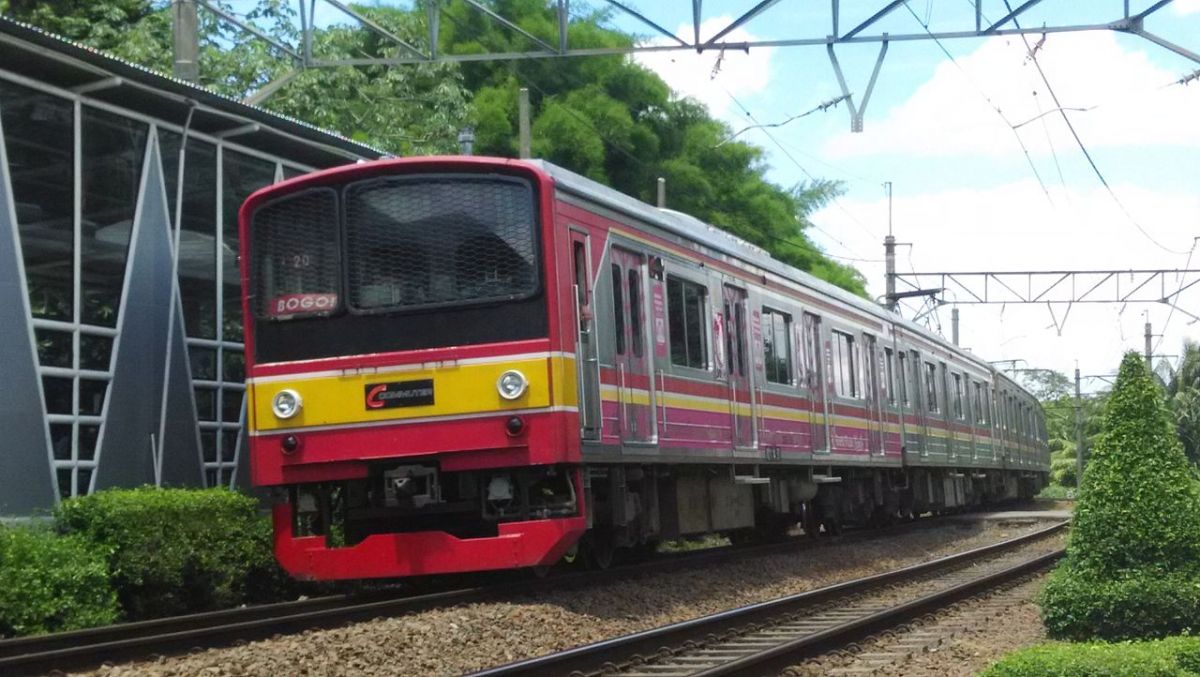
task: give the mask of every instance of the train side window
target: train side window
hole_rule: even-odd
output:
[[[746,342],[745,302],[739,302],[734,304],[734,311],[735,325],[734,329],[736,336],[734,340],[736,345],[737,367],[738,374],[742,376],[746,376],[746,352],[745,348]]]
[[[895,405],[897,400],[895,390],[894,367],[893,363],[894,359],[893,349],[885,347],[884,351],[885,357],[885,385],[887,402],[892,405]]]
[[[632,340],[632,352],[637,357],[642,357],[644,352],[642,332],[642,305],[640,271],[631,268],[628,272],[628,300],[630,308],[630,325]]]
[[[982,384],[978,382],[973,382],[974,409],[975,417],[974,416],[975,423],[981,425],[986,423],[983,401],[983,391]]]
[[[953,383],[953,405],[955,418],[960,419],[965,419],[964,406],[964,396],[962,375],[958,373],[952,373]]]
[[[626,349],[625,342],[626,337],[625,330],[625,317],[621,268],[618,264],[613,264],[611,269],[612,277],[612,289],[614,320],[616,339],[616,354],[623,355]]]
[[[837,330],[831,330],[834,344],[833,354],[834,370],[836,378],[836,391],[839,396],[849,398],[860,398],[857,362],[857,351],[854,336]]]
[[[584,243],[579,241],[573,241],[573,255],[575,279],[575,288],[577,299],[577,306],[579,310],[580,331],[587,331],[587,318],[583,312],[588,306],[588,287],[586,251]]]
[[[762,313],[762,333],[764,361],[767,381],[779,384],[792,385],[792,373],[791,326],[792,320],[790,315],[764,307]]]
[[[925,380],[926,404],[930,413],[939,413],[938,399],[937,394],[937,365],[931,362],[925,362]]]
[[[910,407],[910,402],[908,384],[908,378],[907,355],[903,350],[898,355],[898,378],[896,382],[898,386],[900,403],[906,408]]]
[[[707,365],[707,343],[708,339],[705,307],[706,309],[707,288],[702,285],[672,276],[667,276],[668,314],[672,364],[699,369],[705,369]]]
[[[990,393],[986,385],[986,383],[982,389],[983,405],[980,415],[980,422],[986,425],[991,423],[992,415]]]

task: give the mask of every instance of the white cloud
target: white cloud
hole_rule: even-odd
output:
[[[864,134],[844,133],[828,141],[826,152],[837,157],[890,153],[921,156],[1004,155],[1021,152],[1013,133],[994,109],[999,108],[1010,123],[1017,125],[1056,108],[1021,40],[1014,36],[987,40],[973,53],[958,60],[962,70],[945,60],[910,97],[881,118],[868,115]],[[1037,57],[1064,108],[1096,106],[1090,112],[1067,112],[1088,147],[1145,146],[1200,147],[1200,125],[1194,124],[1200,107],[1200,87],[1162,87],[1180,76],[1151,64],[1144,52],[1123,48],[1112,31],[1048,36]],[[1020,135],[1032,155],[1075,146],[1059,114],[1053,112],[1020,128]]]
[[[679,96],[690,96],[704,103],[713,115],[727,119],[743,119],[743,114],[734,105],[728,94],[739,98],[765,90],[770,83],[770,65],[774,48],[755,48],[748,52],[736,51],[721,52],[709,51],[699,54],[692,51],[645,52],[634,55],[635,62],[659,74]],[[706,19],[700,26],[701,39],[714,35],[734,21],[730,15]],[[750,42],[759,38],[739,27],[722,38],[727,42]],[[676,28],[676,35],[691,35],[694,29],[689,23]],[[646,44],[672,44],[668,39],[651,40]]]
[[[895,196],[894,213],[897,240],[914,243],[911,252],[905,247],[898,250],[898,272],[935,272],[1094,269],[1182,269],[1185,257],[1164,252],[1139,233],[1102,188],[1083,190],[1051,189],[1056,206],[1051,206],[1035,181],[1030,179],[984,189],[956,190]],[[1116,366],[1123,350],[1142,350],[1144,310],[1149,310],[1155,333],[1161,333],[1170,308],[1160,304],[1131,304],[1121,312],[1120,306],[1075,304],[1059,337],[1046,305],[961,306],[963,344],[987,360],[1022,358],[1031,366],[1070,371],[1078,359],[1085,374],[1104,373]],[[1200,234],[1200,194],[1163,192],[1122,183],[1114,188],[1145,229],[1166,246],[1187,251],[1193,235]],[[857,201],[843,197],[844,210],[832,206],[814,215],[814,222],[861,255],[882,259],[882,245],[851,221],[846,211],[867,222],[886,223],[887,200]],[[1200,338],[1200,322],[1189,325],[1192,319],[1176,311],[1158,352],[1177,354],[1183,337]],[[872,295],[884,293],[883,263],[855,264],[867,277]],[[1181,294],[1181,309],[1200,315],[1200,285]],[[945,335],[950,336],[949,308],[940,311]],[[940,286],[937,279],[921,278],[922,286]],[[1059,322],[1064,321],[1065,305],[1054,308]],[[826,248],[835,254],[845,251],[831,241]],[[1178,281],[1167,278],[1167,292]],[[818,241],[826,240],[818,231],[812,235]],[[1128,278],[1121,278],[1122,289],[1127,289]],[[1200,261],[1199,251],[1191,267]]]
[[[1176,13],[1176,14],[1185,16],[1192,14],[1200,13],[1200,0],[1175,0],[1173,3],[1173,7]]]

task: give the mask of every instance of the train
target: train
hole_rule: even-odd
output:
[[[343,166],[296,177],[255,192],[240,209],[248,435],[252,482],[271,495],[276,558],[293,577],[315,580],[376,579],[548,566],[577,557],[602,568],[624,553],[645,553],[665,541],[718,533],[736,541],[794,533],[835,534],[848,525],[877,524],[1033,495],[1047,482],[1049,459],[1044,415],[1035,397],[981,359],[905,318],[772,258],[765,250],[686,214],[650,205],[547,161],[451,156],[389,159]]]

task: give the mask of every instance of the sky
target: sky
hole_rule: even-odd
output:
[[[874,297],[884,294],[883,238],[890,224],[885,182],[892,182],[891,226],[898,242],[897,270],[912,280],[911,272],[1200,268],[1200,137],[1200,82],[1173,84],[1200,66],[1137,36],[1101,31],[1029,36],[1029,48],[1019,36],[891,43],[864,115],[864,132],[851,134],[849,110],[843,104],[769,130],[749,129],[739,137],[765,148],[770,179],[786,187],[815,176],[844,182],[844,196],[814,214],[809,235],[827,252],[861,270]],[[1077,365],[1084,376],[1113,374],[1125,350],[1143,351],[1145,321],[1152,323],[1156,355],[1177,355],[1185,338],[1200,340],[1200,298],[1200,284],[1181,293],[1178,311],[1159,303],[1058,306],[1052,313],[1046,305],[960,305],[961,344],[987,360],[1017,360],[1020,368],[1050,368],[1070,374]],[[696,97],[735,129],[780,122],[842,94],[823,46],[762,48],[724,54],[681,52],[640,54],[634,59],[661,75],[678,94]],[[830,31],[830,4],[782,0],[729,35],[730,41],[822,36]],[[973,2],[910,0],[878,24],[877,30],[895,34],[973,27]],[[1020,17],[1025,26],[1094,24],[1123,16],[1122,1],[1047,0]],[[1194,51],[1200,51],[1200,0],[1177,0],[1146,20],[1146,28]],[[878,45],[856,44],[836,48],[850,90],[860,102],[878,53]],[[689,1],[628,3],[678,35],[692,35]],[[711,36],[757,2],[705,1],[701,37]],[[843,32],[885,6],[884,0],[844,0],[840,20]],[[1112,192],[1101,183],[1055,106],[1038,65]],[[954,295],[946,294],[947,304],[926,316],[932,328],[949,336]],[[653,31],[629,18],[614,23],[655,43]],[[1003,0],[983,0],[985,21],[1005,15]],[[1084,379],[1086,392],[1108,387],[1101,379]],[[936,278],[916,278],[921,287],[938,286]],[[1174,292],[1181,278],[1168,276],[1165,287]],[[903,310],[911,319],[919,308],[916,301]],[[1133,0],[1134,12],[1153,3]]]

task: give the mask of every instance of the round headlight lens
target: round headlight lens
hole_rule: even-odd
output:
[[[497,382],[497,389],[501,397],[508,400],[515,400],[525,393],[528,387],[528,382],[525,376],[520,371],[514,370],[508,370],[501,375]]]
[[[295,390],[283,390],[275,394],[272,401],[272,409],[275,416],[281,419],[287,419],[296,415],[302,407],[302,400],[299,394]]]

